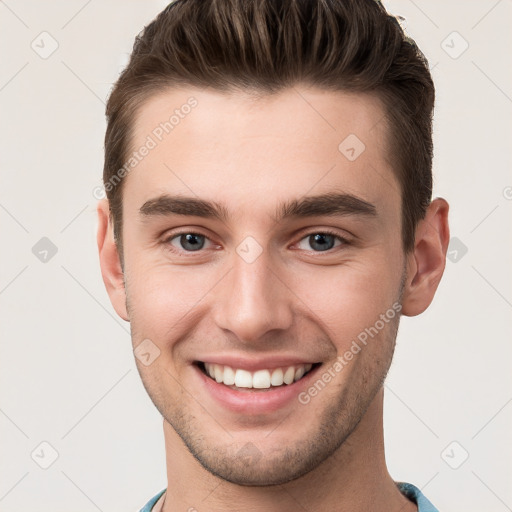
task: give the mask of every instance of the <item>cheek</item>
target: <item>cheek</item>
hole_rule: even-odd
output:
[[[374,260],[370,266],[360,263],[350,263],[336,267],[328,267],[312,270],[300,278],[290,276],[290,287],[307,307],[304,310],[303,314],[314,312],[313,321],[320,322],[331,339],[341,345],[348,343],[366,328],[374,325],[381,315],[385,313],[398,299],[399,279],[398,270],[392,269],[387,265],[380,265]]]
[[[127,298],[131,325],[136,328],[141,335],[161,340],[170,338],[167,334],[174,328],[173,337],[178,337],[182,328],[189,329],[196,313],[208,296],[208,292],[214,289],[216,281],[220,280],[215,269],[204,266],[171,266],[168,262],[160,263],[134,259],[126,265]]]

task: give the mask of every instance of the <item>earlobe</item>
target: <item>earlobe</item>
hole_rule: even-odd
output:
[[[436,198],[428,207],[425,217],[418,224],[416,231],[415,245],[414,249],[407,257],[407,276],[402,301],[402,314],[409,316],[415,316],[425,311],[432,301],[444,271],[445,267],[447,250],[450,236],[449,231],[448,217],[449,205],[443,198]]]
[[[107,199],[103,199],[98,202],[97,208],[98,222],[97,241],[102,278],[114,309],[122,319],[129,321],[128,314],[126,308],[126,292],[124,282],[124,275],[122,270],[118,251],[115,243],[112,226],[109,216],[109,204]]]

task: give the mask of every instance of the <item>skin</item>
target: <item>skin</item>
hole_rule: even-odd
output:
[[[330,92],[304,86],[287,89],[274,96],[255,97],[241,92],[226,94],[189,88],[163,91],[146,102],[137,117],[132,148],[139,148],[153,129],[192,95],[199,103],[126,177],[123,187],[123,231],[124,273],[114,241],[106,199],[98,202],[98,244],[103,280],[117,314],[131,324],[133,348],[149,338],[161,352],[149,367],[136,360],[145,389],[163,417],[168,484],[163,511],[196,509],[202,511],[246,510],[257,511],[336,510],[409,512],[418,508],[399,492],[386,468],[383,438],[383,382],[392,361],[399,315],[389,322],[306,406],[295,400],[268,414],[238,414],[221,406],[200,386],[193,362],[219,353],[248,357],[294,354],[305,361],[321,362],[326,370],[350,348],[352,342],[394,304],[401,303],[401,313],[412,317],[424,311],[432,300],[444,270],[449,235],[447,202],[436,198],[417,227],[414,251],[404,255],[401,238],[400,188],[386,155],[387,126],[379,99],[363,93]],[[376,206],[376,215],[321,216],[276,221],[274,216],[278,203],[333,191],[352,194]],[[230,212],[227,221],[180,215],[144,218],[138,211],[145,202],[164,193],[218,201]],[[348,241],[319,252],[308,236],[329,228]],[[349,134],[355,134],[367,147],[352,163],[337,148]],[[259,258],[248,264],[235,250],[247,236],[252,236],[262,248]],[[187,251],[174,232],[178,230],[207,236],[201,251]],[[238,451],[248,445],[258,455],[247,460]]]

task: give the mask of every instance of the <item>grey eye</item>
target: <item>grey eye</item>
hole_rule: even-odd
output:
[[[171,239],[170,243],[175,247],[180,250],[184,250],[188,252],[201,250],[204,246],[207,239],[204,235],[193,233],[184,233],[176,236]],[[177,241],[177,244],[173,242]]]
[[[301,244],[305,239],[310,248],[300,247],[305,250],[311,250],[310,247],[315,251],[326,251],[332,249],[335,245],[336,240],[340,241],[340,237],[326,233],[322,233],[318,232],[307,236],[301,240]]]

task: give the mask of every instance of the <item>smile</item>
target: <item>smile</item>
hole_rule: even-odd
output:
[[[292,384],[300,380],[308,374],[315,367],[319,365],[316,363],[311,363],[285,366],[271,369],[259,369],[253,372],[243,369],[236,368],[226,365],[210,363],[198,362],[199,368],[208,376],[213,380],[220,384],[224,384],[232,389],[240,390],[255,389],[268,389]]]

